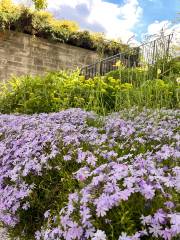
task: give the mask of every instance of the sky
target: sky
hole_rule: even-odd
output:
[[[174,40],[177,42],[180,41],[180,22],[176,21],[177,16],[177,12],[180,12],[180,0],[48,0],[48,10],[52,12],[57,18],[64,19],[74,20],[78,22],[81,28],[96,32],[103,32],[107,38],[120,39],[125,43],[140,44],[144,40],[146,36],[157,34],[157,36],[162,28],[163,28],[167,34],[171,32],[175,32],[175,36]],[[24,2],[29,0],[13,0],[16,2]]]

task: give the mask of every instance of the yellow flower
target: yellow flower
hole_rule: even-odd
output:
[[[177,83],[180,84],[180,78],[179,76],[176,80]]]
[[[119,60],[118,60],[115,65],[112,66],[118,67],[121,68],[119,67],[124,67],[123,63]]]
[[[158,75],[161,74],[161,69],[158,69],[157,72]]]

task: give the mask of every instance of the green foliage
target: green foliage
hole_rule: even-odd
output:
[[[153,80],[149,80],[143,83],[140,87],[136,87],[132,90],[131,90],[127,96],[123,96],[123,97],[123,99],[121,94],[117,97],[118,99],[118,106],[122,106],[120,107],[123,108],[133,106],[145,106],[151,108],[160,108],[164,107],[168,108],[179,107],[179,100],[180,88],[175,84],[177,83],[169,82],[169,83],[164,81],[160,79],[155,79]],[[126,97],[128,101],[124,101],[124,97]]]
[[[16,112],[32,114],[32,113],[49,112],[57,111],[61,109],[66,106],[66,102],[64,90],[65,90],[63,83],[68,78],[71,83],[71,77],[76,80],[76,76],[74,74],[70,76],[64,72],[56,74],[48,74],[44,77],[33,77],[27,76],[19,78],[14,78],[4,85],[2,87],[3,94],[1,96],[1,101],[7,104],[3,104],[1,110],[3,112]]]
[[[94,46],[97,50],[101,57],[107,56],[111,56],[116,54],[120,52],[123,52],[129,50],[127,47],[128,46],[124,44],[120,41],[114,40],[115,41],[110,41],[108,40],[104,41],[105,37],[102,33],[94,33],[90,35]]]
[[[10,29],[12,24],[20,17],[20,11],[19,7],[15,6],[12,2],[11,0],[0,0],[0,30],[9,29]]]
[[[99,113],[105,114],[108,112],[117,111],[124,108],[135,106],[144,107],[159,108],[163,107],[174,108],[179,107],[179,102],[180,86],[175,77],[167,76],[163,79],[144,80],[147,73],[138,68],[132,70],[132,78],[128,78],[128,69],[125,69],[120,72],[112,72],[104,77],[96,77],[93,79],[86,80],[83,76],[80,76],[78,71],[71,74],[63,71],[55,73],[49,73],[42,77],[38,76],[34,77],[26,76],[19,78],[14,77],[9,81],[1,86],[0,105],[0,112],[5,113],[26,113],[28,114],[44,112],[54,112],[65,109],[79,107],[88,110],[93,110]]]
[[[141,83],[148,79],[149,79],[150,75],[148,70],[140,67],[134,68],[126,68],[124,67],[110,72],[106,74],[106,76],[107,78],[112,77],[115,79],[121,79],[122,82],[126,82],[133,83],[133,85],[139,86]]]
[[[85,48],[90,49],[96,50],[95,49],[95,47],[94,47],[92,38],[90,32],[86,31],[82,31],[78,32],[72,32],[70,35],[68,42],[69,43],[73,45],[74,45]]]
[[[44,170],[41,176],[37,178],[33,174],[26,177],[26,182],[30,184],[33,182],[36,186],[36,189],[32,193],[29,199],[31,207],[27,210],[20,209],[18,213],[19,217],[22,220],[17,224],[15,229],[10,230],[10,235],[12,239],[16,238],[17,236],[24,240],[34,240],[34,234],[42,225],[44,221],[44,213],[47,209],[51,209],[52,212],[57,212],[61,210],[65,206],[68,199],[68,195],[76,189],[80,188],[79,187],[78,181],[72,177],[72,174],[79,169],[80,165],[73,161],[65,162],[61,156],[58,156],[51,161],[51,165],[52,169],[50,170]],[[57,170],[57,165],[60,170],[62,171]]]
[[[172,59],[172,61],[170,61],[169,65],[170,63],[170,66],[171,72],[178,75],[179,77],[180,73],[180,57],[175,57],[177,58]]]
[[[36,9],[38,10],[43,9],[47,7],[47,0],[32,0],[34,4]]]
[[[160,77],[162,79],[167,76],[170,77],[170,76],[177,77],[180,75],[180,58],[177,57],[170,60],[169,57],[164,57],[166,58],[160,59],[154,64],[154,65],[149,68],[149,72],[151,73],[152,78],[156,77]],[[158,73],[159,71],[159,75]]]

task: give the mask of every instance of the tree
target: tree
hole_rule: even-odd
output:
[[[34,4],[36,9],[39,10],[43,9],[47,7],[47,0],[32,0]]]

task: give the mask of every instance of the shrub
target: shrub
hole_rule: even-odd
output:
[[[179,135],[179,110],[159,110],[153,111],[144,109],[140,114],[137,109],[125,110],[115,114],[102,118],[94,114],[77,109],[73,109],[56,113],[27,116],[23,115],[0,115],[0,207],[0,220],[9,230],[10,235],[13,239],[18,236],[22,239],[46,239],[50,240],[61,239],[107,239],[111,240],[120,239],[178,239],[180,227],[179,210],[178,203],[180,186],[179,185],[180,168],[178,166],[178,159],[180,155],[178,143]]]
[[[44,76],[38,76],[34,77],[26,76],[18,78],[14,77],[6,83],[2,85],[0,89],[1,93],[0,98],[0,113],[24,113],[28,114],[46,112],[56,112],[60,110],[77,107],[88,110],[92,110],[105,115],[107,112],[118,111],[121,109],[134,106],[156,108],[164,107],[169,108],[178,108],[180,103],[179,98],[180,84],[176,82],[176,78],[170,81],[168,77],[166,80],[157,79],[144,81],[143,76],[144,72],[139,72],[139,77],[134,81],[126,82],[126,75],[123,75],[129,70],[121,70],[125,72],[120,76],[122,80],[107,76],[103,77],[96,77],[92,79],[85,80],[84,76],[80,76],[78,71],[71,73],[63,71],[55,73],[49,73]],[[138,70],[133,70],[134,72]]]
[[[91,36],[92,41],[94,46],[97,50],[101,57],[107,56],[111,56],[116,54],[120,52],[124,52],[128,50],[127,45],[122,43],[121,41],[113,40],[115,41],[105,40],[105,36],[101,33],[92,33]]]
[[[43,9],[47,7],[47,1],[45,0],[32,0],[34,4],[36,9],[39,10]]]
[[[180,57],[175,57],[177,58],[173,58],[169,63],[170,73],[171,73],[175,74],[180,75]]]
[[[20,13],[20,8],[14,5],[11,0],[0,0],[0,30],[9,29],[13,23],[17,21],[17,20],[20,16],[21,12]]]
[[[126,82],[133,83],[133,85],[138,86],[140,86],[142,83],[143,82],[149,79],[150,79],[150,72],[146,69],[140,67],[132,68],[128,68],[124,67],[110,72],[106,74],[107,78],[109,77],[113,77],[115,79],[119,79],[124,83]]]
[[[93,45],[93,41],[91,37],[91,34],[87,31],[80,31],[78,32],[72,32],[70,35],[68,42],[69,43],[73,45],[89,49],[91,49],[95,50],[95,47]]]
[[[75,73],[71,75],[64,72],[56,73],[50,73],[43,77],[38,76],[34,77],[26,76],[19,78],[12,78],[7,84],[3,85],[1,90],[2,92],[0,103],[1,101],[1,112],[12,113],[10,112],[28,113],[28,114],[44,112],[51,112],[58,111],[66,106],[66,98],[69,93],[70,96],[71,92],[67,90],[69,89],[64,87],[68,87],[68,83],[71,84],[71,80],[76,82],[76,79],[79,75]]]

